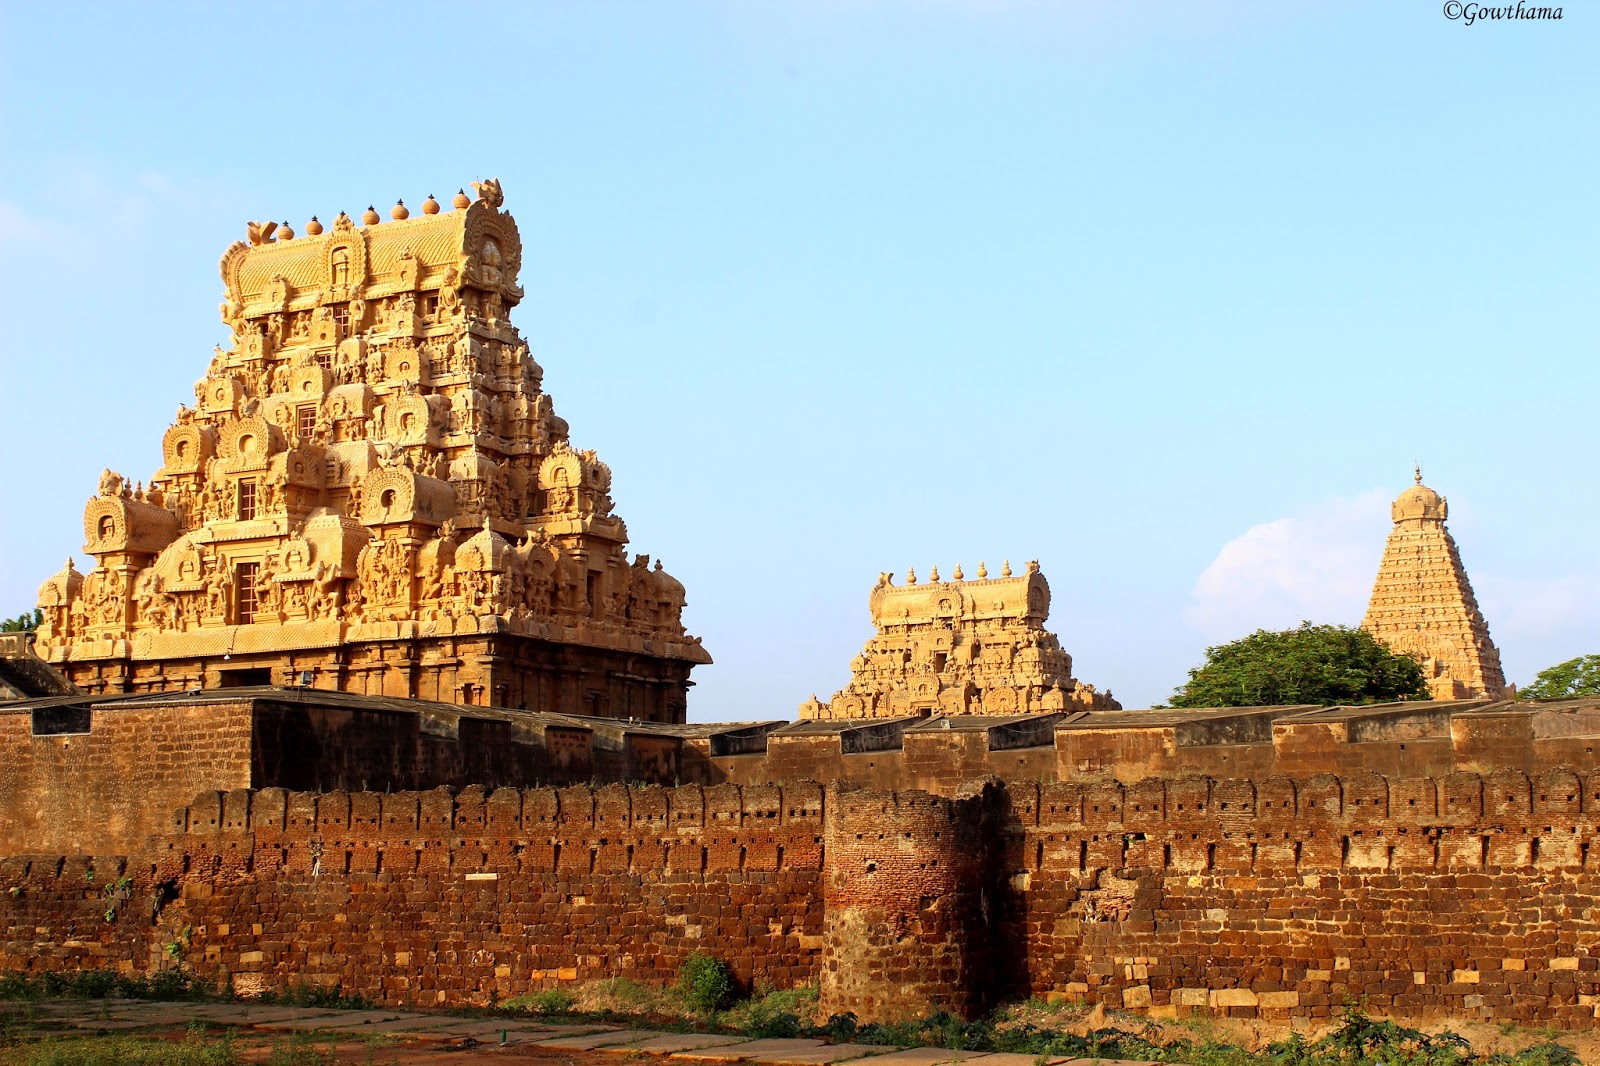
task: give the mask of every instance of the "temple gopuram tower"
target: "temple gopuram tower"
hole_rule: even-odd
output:
[[[1445,525],[1448,514],[1447,500],[1422,483],[1419,466],[1413,486],[1404,491],[1392,505],[1392,528],[1362,627],[1396,651],[1420,656],[1434,699],[1501,698],[1507,694],[1499,654],[1490,637],[1454,541]]]
[[[85,549],[97,566],[84,575],[71,564],[41,587],[37,651],[86,693],[156,691],[264,684],[306,685],[368,694],[682,723],[691,668],[711,659],[681,623],[684,587],[644,555],[628,560],[626,526],[612,510],[610,469],[592,451],[575,449],[541,386],[542,372],[507,316],[524,295],[517,282],[523,246],[497,181],[487,181],[445,209],[430,196],[415,218],[399,203],[385,220],[369,207],[360,225],[342,212],[326,229],[315,217],[299,237],[286,225],[256,224],[222,256],[223,320],[232,330],[162,441],[163,464],[144,487],[107,470],[84,512]]]
[[[1036,562],[1029,562],[1021,576],[1014,576],[1008,562],[994,579],[980,562],[975,579],[967,580],[958,564],[950,580],[941,581],[936,566],[927,582],[918,583],[914,571],[908,572],[906,585],[895,586],[892,574],[882,573],[868,600],[876,633],[851,664],[851,681],[826,703],[813,696],[799,707],[800,719],[894,718],[918,715],[1016,715],[1068,710],[1120,710],[1120,703],[1071,677],[1072,661],[1055,635],[1043,627],[1050,609],[1050,589]]]

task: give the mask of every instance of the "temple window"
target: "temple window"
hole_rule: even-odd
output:
[[[107,515],[102,517],[99,522],[98,531],[99,538],[103,541],[111,538],[115,532],[115,521],[111,516]]]
[[[309,441],[314,437],[316,425],[316,406],[308,404],[297,407],[296,412],[296,432],[302,438]]]
[[[348,330],[350,314],[348,303],[339,303],[332,306],[332,313],[338,332],[341,337],[348,335]]]
[[[424,297],[423,304],[423,315],[430,320],[436,318],[439,306],[439,299],[438,295],[429,295]]]
[[[349,285],[349,266],[350,254],[348,249],[342,247],[334,250],[330,259],[331,271],[331,282],[334,287],[344,287]]]
[[[314,360],[317,365],[325,369],[331,369],[331,351],[323,350],[316,353]]]
[[[255,479],[242,479],[238,484],[237,502],[238,506],[238,519],[242,521],[252,520],[256,517],[257,507],[257,487]]]
[[[251,562],[237,564],[235,568],[235,583],[237,598],[237,624],[247,624],[254,621],[258,601],[257,588],[259,563]]]

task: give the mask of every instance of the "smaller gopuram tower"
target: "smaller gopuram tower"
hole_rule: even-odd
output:
[[[1420,656],[1434,699],[1502,698],[1507,692],[1499,655],[1491,639],[1455,543],[1445,524],[1448,514],[1447,499],[1422,483],[1420,467],[1416,469],[1415,484],[1403,492],[1391,507],[1394,528],[1390,534],[1362,627],[1396,651]]]
[[[967,580],[958,563],[950,580],[942,581],[935,566],[928,582],[918,583],[913,569],[904,586],[893,585],[893,574],[882,573],[868,600],[876,633],[852,662],[850,682],[827,703],[813,696],[799,707],[800,719],[892,718],[919,715],[1016,715],[1068,710],[1121,709],[1112,697],[1072,678],[1072,657],[1063,650],[1056,635],[1043,627],[1050,607],[1050,589],[1036,561],[1030,561],[1019,577],[1006,562],[998,579],[989,577],[984,563],[979,564],[975,579]]]

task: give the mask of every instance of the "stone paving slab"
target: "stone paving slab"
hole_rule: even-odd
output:
[[[363,1020],[372,1023],[399,1019],[402,1015],[398,1012],[370,1011],[325,1011],[260,1023],[250,1022],[253,1027],[270,1031],[310,1032],[335,1026],[347,1026],[357,1024]]]
[[[396,1013],[358,1012],[363,1015],[374,1014],[379,1016],[341,1018],[337,1017],[326,1020],[319,1027],[330,1032],[345,1033],[368,1033],[382,1031],[392,1031],[393,1027],[434,1028],[449,1024],[454,1020]]]
[[[1130,1060],[1103,1058],[1075,1058],[1068,1061],[1064,1066],[1162,1066],[1150,1060]]]
[[[183,1005],[166,1004],[175,1011],[186,1011],[189,1016],[205,1020],[245,1026],[275,1022],[315,1018],[329,1018],[349,1014],[353,1012],[322,1008],[245,1004],[205,1004]]]
[[[982,1057],[985,1053],[970,1051],[961,1051],[938,1048],[923,1047],[894,1050],[871,1059],[872,1066],[933,1066]]]
[[[787,1052],[774,1052],[753,1060],[774,1066],[823,1066],[830,1063],[863,1062],[868,1058],[880,1056],[897,1050],[891,1045],[832,1044],[810,1049],[803,1049]],[[1031,1061],[1023,1066],[1033,1066]]]
[[[154,1023],[147,1019],[109,1018],[65,1018],[64,1023],[81,1030],[113,1032],[117,1031],[150,1028]]]
[[[976,1058],[968,1060],[972,1066],[1033,1066],[1042,1062],[1043,1066],[1063,1066],[1071,1061],[1084,1062],[1069,1055],[1054,1055],[1044,1056],[1015,1053],[985,1053]]]
[[[505,1022],[485,1021],[465,1021],[457,1020],[457,1024],[424,1030],[414,1030],[405,1034],[409,1037],[426,1034],[430,1037],[438,1037],[446,1039],[461,1039],[470,1038],[484,1044],[498,1044],[504,1032],[508,1044],[526,1044],[535,1041],[555,1038],[547,1031],[535,1026],[522,1026]]]
[[[745,1037],[734,1035],[698,1033],[660,1033],[651,1038],[620,1046],[599,1048],[595,1050],[615,1052],[641,1052],[660,1055],[747,1042]]]
[[[299,1023],[305,1023],[317,1029],[363,1029],[383,1021],[405,1021],[417,1017],[398,1010],[339,1010],[339,1012],[318,1013],[314,1015],[291,1016],[287,1018],[271,1018],[265,1021],[253,1020],[244,1023],[262,1030],[284,1022],[299,1029]]]
[[[591,1050],[609,1045],[626,1044],[641,1040],[668,1035],[657,1031],[630,1029],[617,1029],[608,1031],[581,1035],[550,1037],[534,1041],[537,1047],[560,1050]]]
[[[322,1017],[333,1018],[350,1013],[321,1008],[239,1004],[200,1004],[191,1012],[191,1016],[216,1023],[248,1027],[280,1022]]]
[[[679,1052],[672,1055],[674,1059],[704,1062],[735,1062],[748,1061],[779,1062],[788,1061],[784,1056],[825,1046],[822,1040],[773,1038],[746,1041],[742,1043]],[[762,1056],[779,1056],[774,1058]]]

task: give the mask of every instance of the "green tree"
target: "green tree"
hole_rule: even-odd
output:
[[[1532,683],[1518,692],[1518,699],[1555,698],[1567,698],[1600,696],[1600,655],[1586,655],[1571,659],[1541,671]]]
[[[42,610],[36,608],[30,612],[26,611],[14,618],[0,620],[0,632],[8,632],[31,631],[37,628],[43,622],[43,615]]]
[[[1189,680],[1174,693],[1170,706],[1181,708],[1307,704],[1354,704],[1428,698],[1429,691],[1418,659],[1394,652],[1366,631],[1350,627],[1304,623],[1299,628],[1279,632],[1260,630],[1239,640],[1207,649],[1206,662],[1189,673]]]

